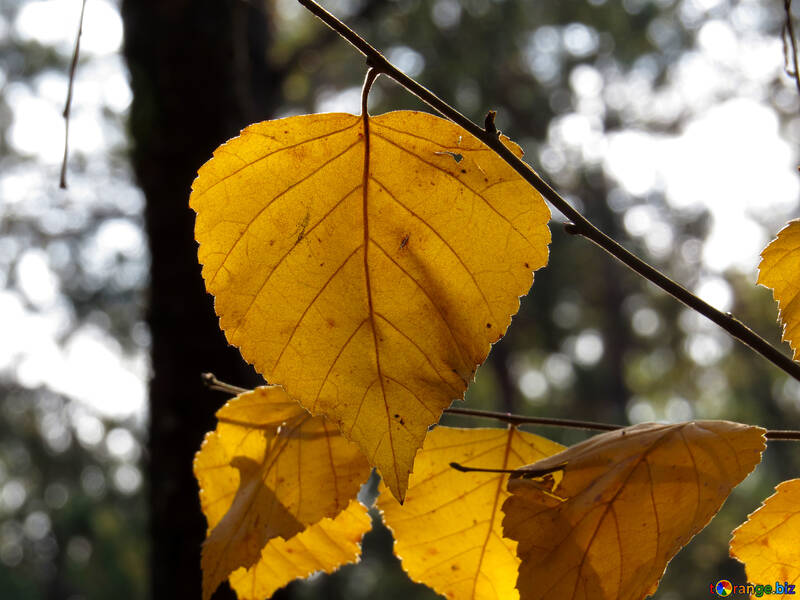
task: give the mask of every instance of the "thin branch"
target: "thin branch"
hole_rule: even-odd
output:
[[[505,146],[491,126],[483,129],[426,88],[396,68],[376,49],[341,21],[313,0],[297,0],[301,4],[367,57],[367,64],[393,79],[435,110],[473,135],[494,151],[558,210],[571,221],[567,231],[587,238],[644,278],[653,283],[692,309],[706,317],[746,345],[800,382],[800,366],[729,313],[722,313],[626,249],[596,227],[552,188],[530,167]]]
[[[443,411],[447,414],[487,418],[501,421],[513,426],[525,425],[523,424],[603,431],[612,431],[622,429],[626,426],[585,421],[529,416],[498,412],[464,408],[448,408]],[[240,387],[221,381],[211,372],[201,373],[201,378],[204,384],[210,389],[230,394],[237,395],[251,391],[245,388]],[[800,441],[800,431],[788,430],[768,430],[764,436],[771,441]]]
[[[765,434],[766,439],[770,441],[800,441],[800,431],[788,430],[768,430]]]
[[[68,149],[69,127],[74,83],[80,48],[80,42],[85,12],[86,0],[82,1],[78,28],[73,55],[70,63],[67,96],[64,110],[62,114],[65,122],[65,128],[64,151],[60,175],[60,180],[59,185],[62,190],[67,188],[66,176],[68,157]]]
[[[800,70],[798,67],[798,58],[797,43],[792,20],[791,10],[792,0],[784,0],[785,21],[783,27],[782,35],[784,54],[784,69],[787,75],[793,78],[800,94]],[[793,64],[793,68],[789,68],[789,46],[790,44],[791,48],[791,59]],[[789,39],[789,45],[785,41]]]
[[[251,391],[245,388],[240,387],[220,381],[212,372],[201,373],[201,378],[204,384],[210,389],[233,395],[239,395]]]
[[[322,35],[315,35],[313,39],[303,44],[298,48],[284,60],[280,62],[279,66],[282,71],[288,73],[294,72],[306,57],[317,56],[323,55],[331,44],[341,38],[335,30],[326,30]],[[354,14],[348,18],[352,21],[362,21],[371,19],[377,13],[381,10],[386,8],[387,4],[372,1],[364,3],[362,7]]]
[[[627,426],[574,420],[534,417],[475,409],[447,408],[444,413],[495,419],[516,426],[524,424],[561,427],[590,430],[609,431],[623,429]],[[767,430],[765,434],[766,439],[770,441],[800,441],[800,431],[792,430]]]
[[[512,474],[514,478],[531,479],[541,477],[555,472],[562,471],[567,466],[566,462],[552,467],[536,469],[521,468],[513,469],[501,469],[489,468],[469,467],[456,462],[452,462],[448,464],[452,468],[461,472],[476,472],[497,473]]]
[[[464,408],[449,408],[444,410],[444,413],[448,414],[496,419],[516,426],[524,424],[602,431],[611,431],[623,428],[625,426],[574,420],[526,416],[507,413],[480,410]]]

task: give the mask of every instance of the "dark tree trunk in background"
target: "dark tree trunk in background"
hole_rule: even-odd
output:
[[[210,297],[204,292],[193,235],[194,217],[188,206],[190,187],[198,168],[210,157],[214,148],[252,121],[266,119],[274,108],[275,78],[265,61],[268,32],[267,18],[254,3],[230,0],[124,0],[122,10],[125,28],[125,54],[130,71],[134,97],[131,118],[134,170],[146,197],[146,223],[152,260],[149,323],[152,335],[153,379],[150,386],[149,476],[151,516],[152,599],[199,599],[201,595],[200,549],[207,525],[199,509],[198,490],[192,474],[192,460],[206,432],[214,427],[213,414],[225,397],[204,389],[199,378],[202,371],[214,371],[222,378],[241,385],[258,382],[253,372],[220,333]]]

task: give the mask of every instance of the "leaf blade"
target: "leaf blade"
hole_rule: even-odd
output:
[[[523,600],[548,597],[638,599],[654,592],[668,562],[717,512],[731,490],[755,467],[765,446],[764,429],[720,421],[709,421],[669,425],[643,424],[596,436],[558,454],[530,466],[539,470],[566,462],[560,482],[513,479],[508,484],[512,495],[504,505],[504,533],[519,542],[518,553],[522,561],[518,584]]]
[[[230,575],[229,582],[240,600],[263,600],[295,579],[306,577],[315,572],[332,573],[344,564],[358,562],[363,535],[370,530],[372,524],[366,508],[354,499],[348,507],[334,518],[325,518],[288,540],[274,538],[262,549],[258,562],[248,569],[241,568]]]
[[[454,398],[461,398],[477,366],[486,358],[491,344],[501,338],[532,281],[532,271],[547,263],[549,211],[540,195],[483,144],[446,120],[423,113],[399,111],[370,119],[370,160],[366,161],[363,119],[343,114],[294,117],[254,125],[216,151],[214,158],[201,168],[189,202],[197,214],[196,235],[205,280],[227,338],[268,380],[281,384],[312,413],[330,417],[382,473],[396,497],[403,498],[415,455],[428,429]],[[505,141],[519,155],[520,148]]]
[[[758,509],[749,515],[747,521],[734,530],[730,545],[730,555],[745,565],[748,581],[800,584],[800,549],[797,544],[798,534],[800,527],[800,479],[793,479],[780,483],[775,489],[775,493],[764,501]]]
[[[782,340],[789,342],[794,352],[793,358],[796,362],[800,354],[800,305],[797,300],[800,289],[800,220],[794,220],[789,222],[767,246],[762,252],[757,283],[772,290],[774,299],[779,303],[779,319],[783,326]]]
[[[449,467],[450,460],[459,460],[474,466],[507,469],[561,451],[563,446],[540,437],[514,429],[459,429],[439,426],[429,433],[417,459],[404,504],[400,505],[382,485],[378,501],[385,523],[394,532],[395,550],[411,580],[426,584],[448,598],[483,600],[519,597],[513,584],[519,563],[515,553],[516,543],[502,536],[500,505],[510,495],[504,490],[507,474],[481,473],[461,473]]]
[[[278,386],[265,386],[240,395],[230,401],[217,412],[218,425],[215,431],[208,434],[195,460],[194,471],[200,485],[201,506],[208,520],[209,532],[203,545],[202,560],[204,597],[208,598],[220,583],[239,567],[251,567],[257,560],[265,544],[275,538],[289,539],[323,518],[335,516],[347,506],[369,474],[369,465],[355,445],[343,439],[336,428],[321,417],[312,417]]]

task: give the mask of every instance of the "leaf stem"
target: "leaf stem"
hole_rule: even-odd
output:
[[[800,382],[800,365],[787,356],[729,313],[724,313],[705,302],[625,248],[600,230],[552,188],[528,165],[511,152],[503,143],[494,127],[493,117],[487,119],[487,128],[482,128],[426,88],[391,64],[380,52],[335,16],[323,8],[314,0],[297,0],[302,5],[367,57],[367,65],[386,75],[441,114],[473,135],[494,151],[571,222],[567,226],[567,232],[587,238],[638,274],[697,312],[703,315],[792,377]]]
[[[362,114],[365,124],[365,128],[368,128],[368,99],[369,93],[374,82],[380,74],[380,71],[372,67],[367,69],[361,95],[361,102]]]

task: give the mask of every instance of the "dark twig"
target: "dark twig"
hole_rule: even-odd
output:
[[[426,88],[403,73],[393,65],[376,49],[341,21],[313,0],[297,0],[306,8],[366,56],[368,65],[388,76],[448,119],[460,126],[493,150],[567,218],[572,221],[571,231],[590,240],[634,271],[697,312],[705,316],[730,334],[794,378],[800,381],[800,366],[733,316],[719,311],[626,249],[596,227],[543,180],[535,171],[512,152],[495,133],[483,129]]]
[[[499,131],[496,129],[495,120],[497,112],[493,110],[491,110],[486,113],[484,124],[484,131],[490,134],[497,136],[499,135]]]
[[[204,384],[210,389],[233,395],[237,395],[248,392],[250,390],[220,381],[212,372],[201,373],[201,378]]]
[[[529,416],[498,412],[464,408],[448,408],[443,411],[447,414],[488,418],[501,421],[514,426],[525,425],[523,424],[601,431],[612,431],[625,428],[626,426],[585,421]],[[201,373],[202,381],[209,389],[235,395],[245,393],[251,390],[233,385],[220,380],[211,372]],[[800,441],[800,431],[786,430],[768,430],[764,436],[771,441]]]
[[[612,431],[626,428],[625,426],[573,420],[549,418],[535,417],[490,411],[484,411],[475,409],[449,408],[443,412],[451,414],[495,419],[516,426],[524,424],[604,431]],[[765,434],[766,439],[770,441],[800,441],[800,431],[790,430],[768,430]]]
[[[611,431],[623,428],[624,426],[583,421],[551,418],[535,417],[490,411],[486,411],[464,408],[449,408],[444,411],[447,414],[496,419],[514,425],[519,425],[526,424],[570,428],[589,430],[606,431]]]
[[[800,94],[800,69],[798,66],[798,55],[796,38],[794,30],[791,12],[791,8],[792,0],[784,0],[785,21],[783,27],[782,35],[784,55],[784,69],[787,75],[793,78]],[[790,58],[790,50],[791,52],[791,60],[793,67],[789,68]],[[787,46],[787,37],[790,43]]]
[[[80,48],[80,40],[82,35],[82,31],[86,2],[86,0],[82,1],[79,24],[73,55],[70,63],[67,96],[64,110],[62,114],[65,121],[65,130],[64,151],[60,175],[60,180],[59,185],[61,189],[67,189],[66,175],[68,158],[68,149],[69,127],[74,83]]]
[[[452,461],[449,466],[454,469],[463,472],[476,472],[497,473],[512,474],[514,478],[530,479],[544,476],[562,470],[566,467],[567,463],[563,463],[552,467],[537,469],[520,468],[516,469],[499,469],[491,468],[469,467]]]
[[[768,430],[765,434],[766,439],[770,441],[800,441],[800,431],[786,430]]]

